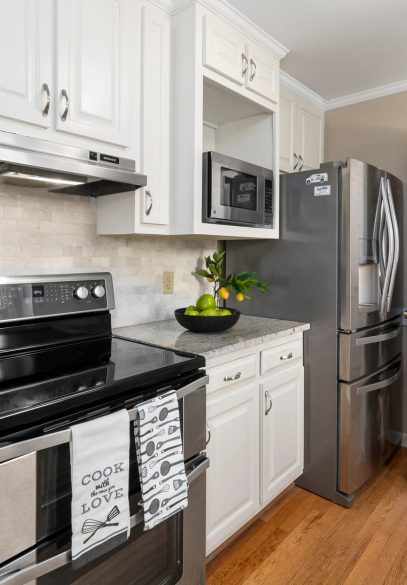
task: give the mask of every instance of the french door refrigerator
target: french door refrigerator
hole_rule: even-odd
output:
[[[402,404],[401,369],[401,318],[403,302],[402,251],[403,184],[390,174],[358,160],[349,159],[345,162],[326,163],[316,170],[289,174],[280,177],[280,239],[275,241],[233,241],[226,244],[227,271],[255,270],[259,279],[271,283],[267,297],[259,294],[245,304],[244,311],[252,315],[310,322],[312,327],[305,335],[305,465],[303,474],[296,483],[300,486],[345,506],[351,506],[357,491],[387,459],[400,441]]]

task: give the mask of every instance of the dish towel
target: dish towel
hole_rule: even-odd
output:
[[[138,410],[134,428],[142,497],[141,503],[144,512],[145,530],[149,530],[166,519],[184,509],[188,504],[188,485],[185,471],[178,402],[176,392],[170,391],[138,405]]]
[[[130,520],[128,494],[129,488],[129,464],[130,424],[127,410],[122,410],[72,427],[71,454],[72,504],[72,559],[75,569],[106,553],[127,540],[130,530]]]

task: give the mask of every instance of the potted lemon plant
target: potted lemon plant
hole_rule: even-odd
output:
[[[250,298],[251,289],[255,288],[263,292],[268,291],[268,283],[259,281],[254,272],[246,271],[237,274],[233,272],[228,275],[224,274],[223,268],[226,252],[219,247],[211,256],[204,257],[204,268],[197,269],[194,274],[199,277],[204,278],[213,286],[213,292],[204,294],[199,297],[195,304],[175,311],[175,316],[179,323],[186,328],[198,332],[212,332],[225,330],[233,326],[238,320],[240,316],[240,311],[226,307],[226,302],[232,292],[239,303]]]

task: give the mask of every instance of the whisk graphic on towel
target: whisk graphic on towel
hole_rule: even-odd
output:
[[[97,531],[101,528],[112,526],[116,526],[120,523],[117,522],[113,523],[111,521],[120,514],[120,509],[116,506],[114,506],[107,516],[104,522],[97,520],[87,519],[84,523],[81,530],[82,534],[89,534],[91,535],[84,540],[83,544],[85,544],[94,536]]]

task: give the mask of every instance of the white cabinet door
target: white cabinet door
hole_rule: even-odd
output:
[[[302,160],[300,159],[299,170],[309,170],[318,168],[323,159],[323,112],[305,100],[300,98],[297,102],[298,147],[297,148]]]
[[[128,0],[57,0],[57,36],[58,46],[57,69],[57,97],[56,126],[58,130],[118,145],[127,146],[129,138],[131,73],[130,62],[130,21]]]
[[[253,43],[248,43],[246,50],[246,54],[248,61],[248,66],[246,74],[246,87],[260,95],[276,103],[278,102],[279,86],[279,60],[274,57],[264,49]]]
[[[298,155],[294,152],[295,146],[294,137],[295,127],[296,105],[295,96],[283,89],[280,91],[279,106],[279,146],[280,164],[279,162],[280,171],[292,172],[296,164],[298,167]]]
[[[52,57],[53,53],[52,40],[52,0],[0,0],[0,53],[2,57],[2,64],[0,68],[0,116],[6,117],[47,128],[50,126],[51,108],[47,107],[48,97],[51,104],[53,90],[52,67]]]
[[[304,461],[304,441],[303,437],[304,421],[304,380],[303,367],[299,366],[279,375],[272,376],[261,385],[261,455],[260,494],[261,504],[264,505],[274,498],[302,474]]]
[[[204,15],[203,44],[203,64],[241,85],[245,85],[245,76],[248,64],[245,55],[245,38],[238,30],[221,19],[213,15]]]
[[[255,381],[219,391],[208,396],[207,407],[207,418],[210,434],[210,440],[207,447],[207,453],[210,460],[210,467],[207,473],[207,555],[214,550],[259,511],[259,443],[258,424],[259,402],[258,385]]]
[[[141,131],[142,145],[142,168],[148,179],[148,184],[141,192],[141,219],[143,223],[167,224],[169,220],[169,195],[170,175],[169,168],[170,146],[170,85],[171,25],[170,16],[162,10],[150,4],[142,8],[142,104]]]

